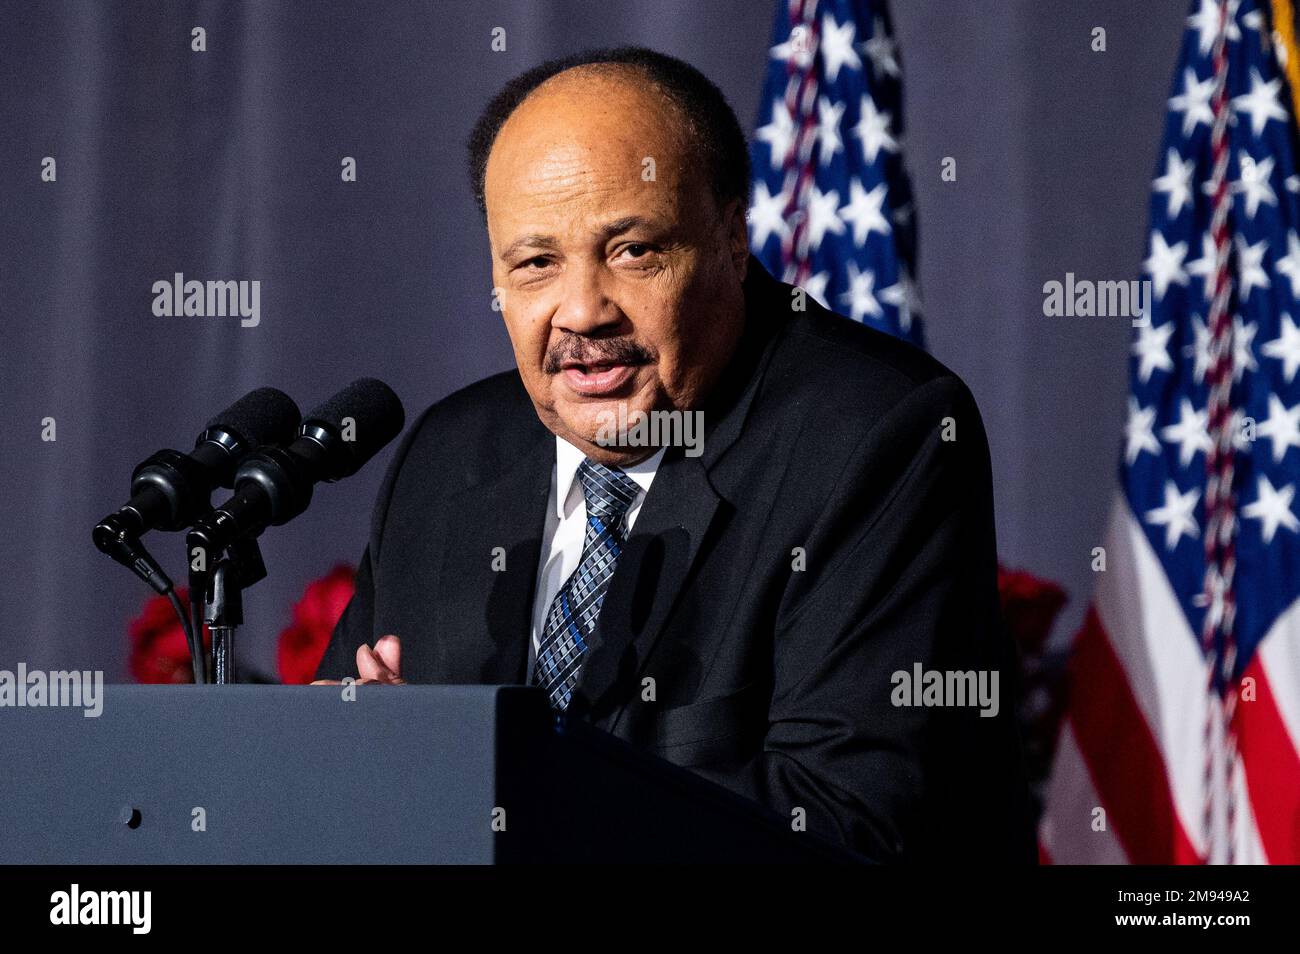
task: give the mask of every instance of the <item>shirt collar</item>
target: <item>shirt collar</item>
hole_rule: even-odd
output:
[[[577,482],[577,472],[586,454],[557,434],[556,439],[556,492],[555,505],[557,518],[564,519],[566,503]],[[623,468],[623,472],[640,487],[642,496],[647,494],[666,449],[661,447],[655,454],[636,464]]]

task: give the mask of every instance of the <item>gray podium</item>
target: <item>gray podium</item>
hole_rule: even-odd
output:
[[[540,689],[512,686],[354,687],[355,701],[344,701],[340,687],[233,686],[105,686],[102,715],[87,719],[80,708],[0,708],[0,747],[6,766],[0,777],[0,863],[87,864],[491,864],[515,862],[834,862],[863,860],[807,834],[792,832],[787,819],[587,725],[557,727]]]

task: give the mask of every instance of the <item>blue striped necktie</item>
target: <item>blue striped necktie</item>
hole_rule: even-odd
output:
[[[548,612],[534,670],[534,682],[547,690],[551,704],[555,709],[564,710],[569,704],[589,638],[594,628],[616,562],[624,544],[626,514],[639,491],[638,485],[621,470],[604,466],[586,457],[577,471],[586,502],[586,524],[583,550],[578,566],[559,591]]]

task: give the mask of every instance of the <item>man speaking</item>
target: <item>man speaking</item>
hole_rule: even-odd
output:
[[[470,140],[471,175],[490,241],[494,284],[518,365],[433,404],[409,430],[382,484],[354,598],[338,624],[317,676],[381,682],[536,684],[564,711],[787,815],[803,808],[808,829],[881,860],[1024,860],[1032,855],[1014,717],[1014,656],[999,619],[989,451],[978,411],[964,383],[922,351],[823,309],[801,291],[775,281],[748,252],[746,218],[749,173],[745,136],[720,91],[691,66],[653,51],[624,48],[549,62],[511,81],[486,108]],[[979,683],[994,695],[950,691]]]

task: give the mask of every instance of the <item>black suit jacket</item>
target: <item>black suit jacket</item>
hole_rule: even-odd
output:
[[[809,829],[879,859],[1033,859],[1014,713],[1014,654],[1000,621],[989,458],[981,417],[965,384],[923,351],[803,300],[750,259],[746,326],[738,352],[705,405],[705,445],[699,458],[670,447],[646,497],[610,584],[569,712],[787,815],[802,807]],[[531,612],[554,456],[554,437],[540,422],[515,370],[484,379],[431,406],[406,434],[382,484],[353,599],[333,635],[317,677],[355,675],[355,650],[389,632],[402,637],[404,678],[411,682],[504,684],[525,682]],[[982,718],[976,709],[895,707],[893,673],[926,670],[998,670],[1002,697],[996,718]],[[505,571],[492,569],[498,546],[506,555]]]

